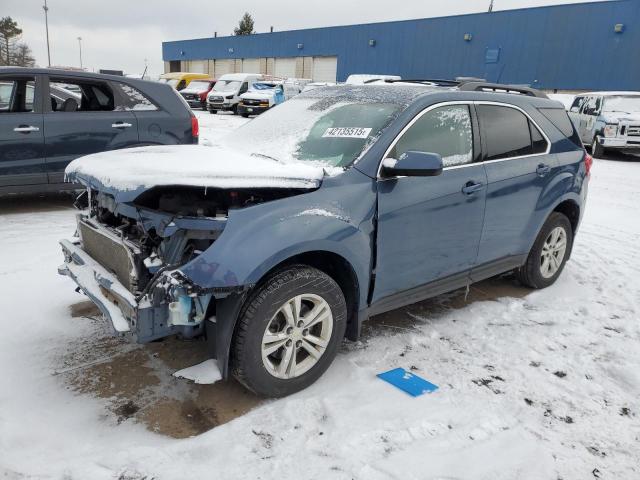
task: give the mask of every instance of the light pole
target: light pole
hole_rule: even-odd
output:
[[[44,0],[44,4],[43,9],[45,13],[46,38],[47,48],[48,62],[48,66],[50,67],[51,66],[50,53],[49,36],[48,23],[48,11],[47,0]]]
[[[83,69],[82,56],[82,44],[81,46],[82,37],[78,36],[77,39],[79,43],[79,52],[80,64],[80,68]]]

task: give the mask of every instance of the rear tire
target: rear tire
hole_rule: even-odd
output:
[[[347,307],[343,293],[337,283],[330,277],[317,269],[302,265],[294,265],[267,278],[248,299],[241,312],[233,339],[231,365],[232,374],[246,387],[257,394],[269,397],[281,397],[300,391],[315,382],[327,369],[335,357],[346,330]]]
[[[516,276],[521,283],[529,287],[537,289],[545,288],[553,284],[561,273],[571,252],[573,241],[573,231],[570,221],[563,213],[553,212],[549,217],[540,231],[528,256],[526,263],[516,271]]]
[[[605,156],[606,152],[605,148],[603,147],[599,141],[597,135],[593,140],[592,145],[592,149],[591,147],[593,157],[598,158],[602,158]]]

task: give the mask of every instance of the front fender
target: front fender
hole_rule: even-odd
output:
[[[280,263],[298,254],[315,251],[325,251],[334,253],[344,258],[353,268],[365,297],[368,289],[372,257],[373,220],[375,212],[375,185],[371,179],[353,168],[343,174],[326,179],[318,190],[230,212],[224,231],[209,249],[181,268],[181,272],[195,284],[204,289],[244,287],[257,283],[267,272]]]

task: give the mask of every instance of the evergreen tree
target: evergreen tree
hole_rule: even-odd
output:
[[[254,21],[251,15],[247,11],[243,16],[239,23],[239,25],[234,31],[234,35],[250,35],[254,33]]]
[[[18,27],[16,22],[10,17],[4,17],[0,19],[0,64],[5,65],[11,65],[16,43],[22,33],[22,29]]]

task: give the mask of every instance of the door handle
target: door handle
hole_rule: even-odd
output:
[[[132,127],[132,124],[124,122],[118,122],[112,124],[112,128],[127,128]]]
[[[462,192],[467,195],[471,195],[477,192],[483,188],[483,184],[481,183],[477,183],[473,181],[468,181],[462,189]]]
[[[41,129],[39,127],[23,125],[14,128],[13,131],[23,133],[37,132]]]
[[[543,177],[547,175],[551,170],[551,167],[545,164],[539,164],[537,167],[536,172],[539,177]]]

